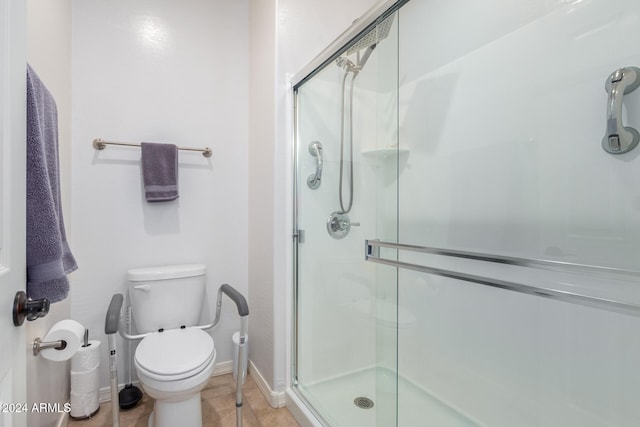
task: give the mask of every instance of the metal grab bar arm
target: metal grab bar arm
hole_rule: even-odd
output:
[[[227,284],[223,284],[220,288],[220,292],[224,292],[228,296],[235,302],[238,310],[238,314],[243,317],[249,315],[249,310],[247,302],[244,296],[234,288]]]
[[[241,318],[241,323],[239,335],[238,371],[236,382],[236,426],[242,427],[242,386],[246,373],[247,366],[243,366],[244,355],[247,350],[246,345],[248,326],[248,320],[249,310],[247,302],[244,296],[234,288],[227,284],[222,284],[218,290],[216,306],[216,313],[214,321],[208,325],[196,326],[196,327],[204,330],[212,328],[219,322],[221,313],[222,301],[222,294],[225,293],[235,302],[239,314]]]
[[[120,317],[123,301],[123,294],[114,294],[108,308],[105,320],[105,333],[108,339],[109,355],[109,372],[110,382],[111,400],[115,404],[112,404],[112,418],[114,427],[119,427],[119,405],[115,403],[119,400],[118,390],[117,367],[117,342],[115,333],[119,330]]]
[[[129,340],[140,340],[146,337],[152,333],[146,333],[133,335],[126,332],[124,332],[124,328],[121,327],[119,330],[119,333],[122,338]]]
[[[247,342],[246,344],[248,329],[248,311],[247,314],[241,317],[241,325],[239,335],[239,342],[238,365],[236,384],[236,423],[237,427],[242,427],[242,385],[244,382],[248,367],[244,366],[245,354],[247,350]]]
[[[213,322],[204,325],[194,326],[197,328],[204,330],[210,329],[216,326],[220,319],[222,303],[222,296],[223,292],[226,294],[236,303],[239,315],[244,318],[249,315],[248,305],[244,296],[228,284],[224,284],[218,289],[216,307],[216,313]]]

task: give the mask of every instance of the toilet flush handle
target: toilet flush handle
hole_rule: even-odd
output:
[[[138,285],[133,287],[135,288],[134,289],[138,290],[149,293],[151,289],[151,286],[149,285]]]

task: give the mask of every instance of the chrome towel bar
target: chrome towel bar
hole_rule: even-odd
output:
[[[139,147],[142,145],[135,143],[123,142],[111,141],[107,141],[99,138],[93,139],[93,147],[97,150],[104,150],[106,147],[106,145],[115,145],[124,146]],[[201,148],[182,147],[178,147],[179,150],[188,151],[194,151],[201,152],[204,157],[208,158],[212,157],[212,151],[209,147]]]
[[[407,269],[492,287],[556,300],[605,310],[640,317],[640,305],[612,299],[604,298],[540,286],[535,286],[499,279],[429,266],[410,263],[380,257],[379,248],[381,247],[446,256],[527,267],[543,266],[550,267],[569,267],[561,271],[575,272],[581,270],[619,273],[637,276],[640,272],[603,267],[543,260],[537,260],[476,253],[393,243],[376,240],[365,240],[365,260],[394,267]]]
[[[525,267],[542,268],[556,271],[571,272],[571,273],[580,272],[607,273],[620,274],[640,277],[640,271],[592,265],[550,260],[521,258],[508,256],[467,251],[455,250],[432,247],[402,244],[377,240],[365,240],[366,247],[375,248],[384,247],[389,248],[459,258],[503,264]]]

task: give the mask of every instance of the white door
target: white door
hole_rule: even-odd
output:
[[[24,0],[0,0],[0,406],[0,427],[26,426],[26,378],[25,367],[27,346],[25,340],[25,327],[15,327],[12,318],[13,301],[17,291],[25,289],[26,278],[25,259],[25,158],[26,43],[26,8]]]

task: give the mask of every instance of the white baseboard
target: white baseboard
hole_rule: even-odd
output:
[[[212,377],[231,373],[233,370],[233,361],[225,361],[215,365]],[[99,401],[102,403],[111,401],[111,386],[105,387],[99,389]],[[121,390],[126,385],[123,383],[118,385],[118,390]],[[138,387],[140,387],[139,381],[134,381],[132,384]],[[60,424],[63,426],[67,424]]]
[[[227,361],[216,364],[213,372],[212,376],[216,376],[228,374],[233,372],[233,361],[232,360],[228,361]]]
[[[68,412],[65,412],[61,414],[56,425],[56,427],[66,427],[68,423],[70,417]]]
[[[256,367],[250,359],[249,361],[249,373],[253,378],[257,385],[259,389],[271,407],[278,408],[286,406],[285,396],[285,392],[276,392],[271,390],[269,386],[264,378]]]

